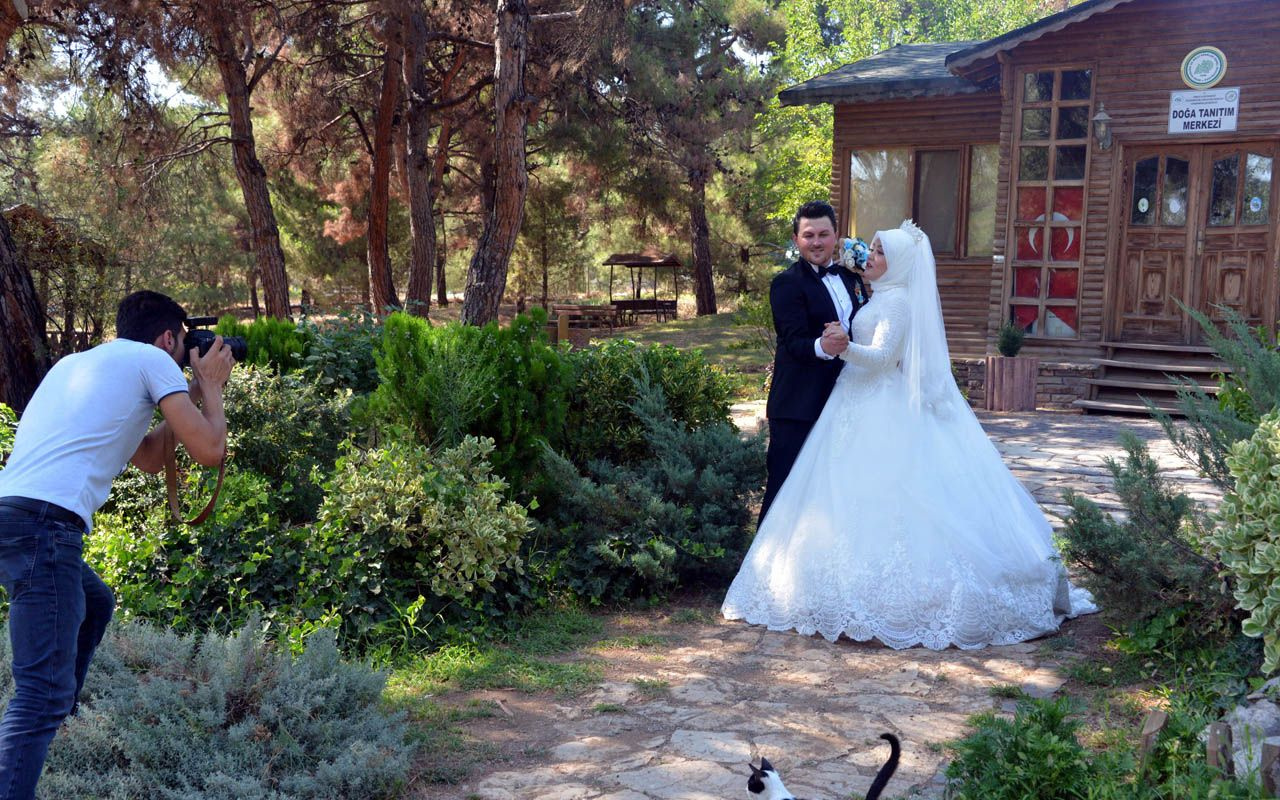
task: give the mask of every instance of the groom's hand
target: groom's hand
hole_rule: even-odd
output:
[[[831,356],[837,356],[848,348],[849,339],[839,322],[832,321],[826,324],[822,335],[821,346],[823,352]]]

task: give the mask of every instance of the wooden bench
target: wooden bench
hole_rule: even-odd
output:
[[[552,304],[551,309],[553,316],[558,318],[562,316],[568,318],[571,327],[591,328],[600,327],[607,327],[612,331],[617,325],[619,321],[619,309],[614,305],[572,304]]]

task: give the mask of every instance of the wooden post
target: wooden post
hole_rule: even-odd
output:
[[[1160,734],[1168,723],[1168,715],[1164,710],[1154,709],[1149,713],[1144,722],[1141,733],[1140,754],[1140,762],[1144,765],[1154,749]]]
[[[1263,796],[1273,798],[1280,797],[1280,782],[1276,773],[1280,773],[1280,745],[1268,742],[1264,742],[1261,749],[1260,774],[1263,792]]]
[[[562,312],[557,317],[556,324],[557,328],[556,339],[557,343],[569,340],[569,316]]]
[[[1234,764],[1232,734],[1230,726],[1222,722],[1215,722],[1209,726],[1209,731],[1207,747],[1207,760],[1209,765],[1220,770],[1224,776],[1229,777],[1234,776]]]

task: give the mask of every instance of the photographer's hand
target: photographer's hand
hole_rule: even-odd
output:
[[[201,357],[197,349],[193,348],[189,354],[189,361],[197,381],[203,389],[215,387],[220,390],[224,386],[230,375],[234,362],[230,348],[224,344],[221,336],[216,336],[206,355]]]

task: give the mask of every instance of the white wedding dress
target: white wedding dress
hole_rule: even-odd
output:
[[[1055,630],[1064,618],[1097,610],[1087,592],[1070,586],[1051,540],[1051,527],[1038,506],[1007,468],[954,385],[938,391],[913,414],[908,383],[902,367],[913,317],[911,293],[906,285],[877,286],[873,297],[854,318],[849,335],[853,344],[832,394],[768,512],[722,605],[725,618],[836,640],[841,634],[860,641],[874,638],[891,647],[971,648],[1020,642]]]

